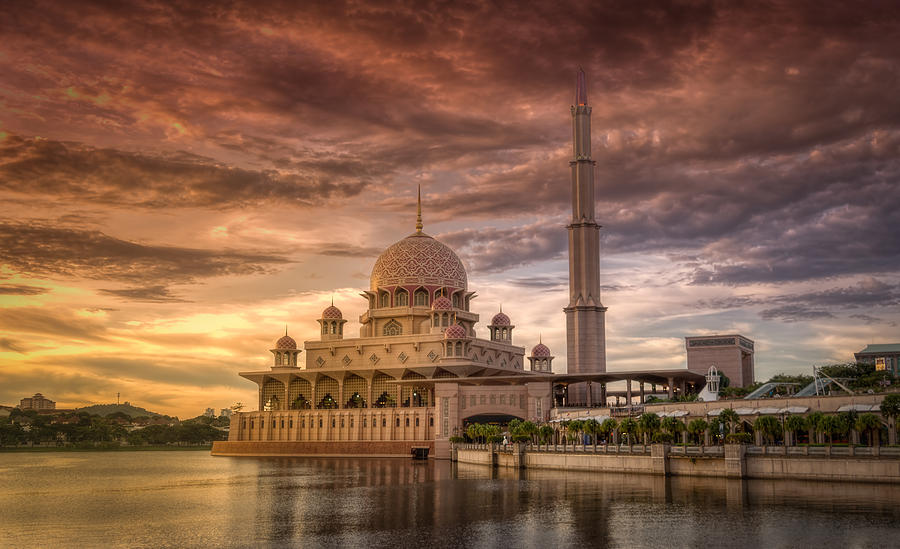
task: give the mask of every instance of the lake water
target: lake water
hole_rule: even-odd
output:
[[[514,471],[440,461],[416,462],[409,459],[325,458],[214,458],[203,452],[158,452],[0,453],[0,547],[509,547],[750,547],[900,547],[900,486],[784,481],[750,481],[541,471]]]

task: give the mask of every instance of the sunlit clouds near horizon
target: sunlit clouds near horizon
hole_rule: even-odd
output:
[[[516,326],[514,342],[529,349],[542,337],[564,372],[571,114],[575,72],[580,65],[588,74],[597,187],[610,370],[685,366],[683,336],[738,332],[756,341],[757,379],[780,372],[809,373],[811,365],[848,360],[868,343],[900,342],[900,8],[889,2],[844,3],[772,2],[741,7],[727,3],[524,3],[378,4],[347,2],[198,5],[195,3],[7,2],[0,25],[0,404],[12,405],[38,391],[67,408],[124,399],[154,411],[187,418],[240,401],[256,407],[256,387],[236,372],[267,367],[273,342],[286,330],[299,341],[318,337],[317,316],[332,300],[350,320],[344,333],[356,334],[372,266],[381,250],[414,231],[416,187],[421,184],[425,230],[455,249],[467,267],[481,334],[501,304]]]

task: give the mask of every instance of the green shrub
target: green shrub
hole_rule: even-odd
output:
[[[452,436],[448,439],[450,443],[461,443],[465,442],[465,438],[461,436]]]
[[[725,442],[729,444],[749,444],[752,440],[752,434],[744,432],[740,432],[736,433],[727,434],[725,438]]]
[[[669,432],[658,432],[653,434],[652,441],[655,443],[669,443],[673,442],[674,438],[673,434]]]

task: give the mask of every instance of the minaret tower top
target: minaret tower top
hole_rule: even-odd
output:
[[[599,254],[599,237],[600,225],[596,223],[595,214],[594,162],[591,155],[591,108],[588,104],[586,74],[580,67],[576,75],[575,104],[570,107],[573,120],[573,157],[570,162],[571,176],[572,218],[569,227],[569,276],[570,298],[568,306],[564,309],[567,317],[567,370],[569,374],[599,372],[605,371],[605,309],[600,299]],[[582,403],[590,401],[585,388],[570,387],[570,400]]]

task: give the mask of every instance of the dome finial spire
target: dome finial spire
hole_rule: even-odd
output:
[[[285,328],[285,336],[289,335],[288,334],[288,327],[286,323]]]
[[[417,204],[417,212],[416,231],[417,235],[422,233],[423,225],[422,219],[421,200],[421,185],[418,185]]]

